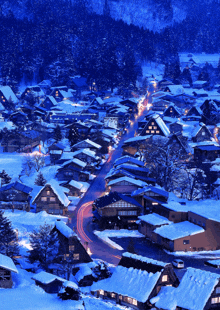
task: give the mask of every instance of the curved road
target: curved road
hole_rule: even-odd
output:
[[[105,179],[104,179],[106,175],[112,167],[114,162],[117,158],[121,157],[123,149],[122,148],[124,141],[134,136],[135,131],[138,127],[138,121],[144,118],[143,109],[135,118],[134,122],[132,121],[126,133],[122,136],[117,148],[111,152],[109,157],[106,163],[102,167],[98,175],[93,181],[90,186],[88,190],[80,201],[71,217],[71,221],[69,224],[70,227],[74,229],[80,238],[82,243],[90,249],[92,258],[97,258],[102,259],[110,263],[117,265],[121,257],[122,251],[114,249],[107,244],[102,241],[93,233],[92,212],[92,204],[94,200],[101,196],[105,191]]]

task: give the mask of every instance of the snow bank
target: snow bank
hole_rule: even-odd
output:
[[[112,230],[98,231],[94,231],[94,234],[103,241],[112,247],[119,250],[123,250],[123,248],[121,246],[109,239],[111,237],[121,238],[126,237],[139,237],[143,238],[143,235],[137,231],[135,230],[127,230],[123,229],[121,230]]]

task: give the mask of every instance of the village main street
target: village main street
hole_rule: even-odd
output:
[[[69,226],[76,231],[83,244],[90,251],[92,259],[101,259],[109,263],[117,265],[123,252],[126,251],[129,242],[129,238],[117,238],[111,239],[120,245],[125,250],[118,250],[105,243],[94,234],[94,230],[98,229],[92,221],[93,214],[92,213],[92,205],[93,201],[105,193],[105,177],[112,167],[116,159],[122,156],[123,149],[122,148],[123,142],[134,136],[138,126],[138,121],[143,120],[147,112],[147,108],[145,111],[131,122],[124,135],[122,135],[121,139],[116,149],[111,152],[108,159],[101,169],[99,173],[92,183],[89,189],[78,204],[74,212],[71,216],[71,220]],[[135,239],[134,245],[136,253],[138,254],[169,263],[176,257],[164,251],[164,250],[143,237]],[[192,256],[184,256],[177,257],[185,261],[185,267],[192,267],[214,272],[220,273],[220,270],[209,266],[204,265],[204,263],[207,259],[201,256],[196,258]],[[186,269],[182,270],[176,270],[178,277],[182,277]],[[210,254],[210,258],[215,257]]]

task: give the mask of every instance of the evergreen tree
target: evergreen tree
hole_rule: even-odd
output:
[[[19,251],[18,245],[17,238],[16,234],[11,225],[11,223],[7,218],[3,216],[3,213],[0,209],[0,253],[10,257],[13,258],[13,256],[18,255]]]
[[[59,297],[63,300],[79,300],[81,299],[81,295],[79,289],[71,287],[65,287],[63,291],[62,289],[60,293],[58,293],[58,297]]]
[[[59,241],[58,236],[56,232],[52,230],[52,226],[45,223],[42,227],[41,225],[38,230],[33,230],[33,233],[30,234],[30,243],[32,248],[33,249],[29,251],[29,260],[31,263],[35,262],[39,262],[40,266],[47,271],[48,269],[48,265],[53,262],[58,253],[59,245]]]
[[[53,136],[56,141],[57,142],[61,140],[62,140],[62,134],[61,129],[59,125],[57,125],[54,130],[53,132]]]
[[[78,131],[74,124],[73,124],[69,130],[67,138],[68,138],[69,142],[71,147],[79,141],[79,136]]]
[[[7,174],[5,170],[2,170],[2,172],[0,174],[1,181],[1,185],[8,184],[11,182],[11,177]]]
[[[35,180],[35,183],[33,184],[40,186],[44,186],[46,183],[47,182],[42,173],[43,172],[39,172]]]

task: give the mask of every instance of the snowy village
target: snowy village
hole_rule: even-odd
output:
[[[187,1],[184,8],[182,1],[143,1],[142,7],[138,1],[128,0],[127,7],[123,1],[76,1],[59,0],[54,4],[52,0],[38,1],[16,1],[12,4],[2,0],[0,4],[1,35],[0,68],[0,310],[108,310],[112,309],[125,310],[203,310],[220,309],[220,53],[217,36],[210,25],[220,16],[220,4],[211,0],[208,7],[205,0],[198,0],[201,10],[200,23],[188,13],[194,6]],[[150,19],[144,22],[146,13]]]

